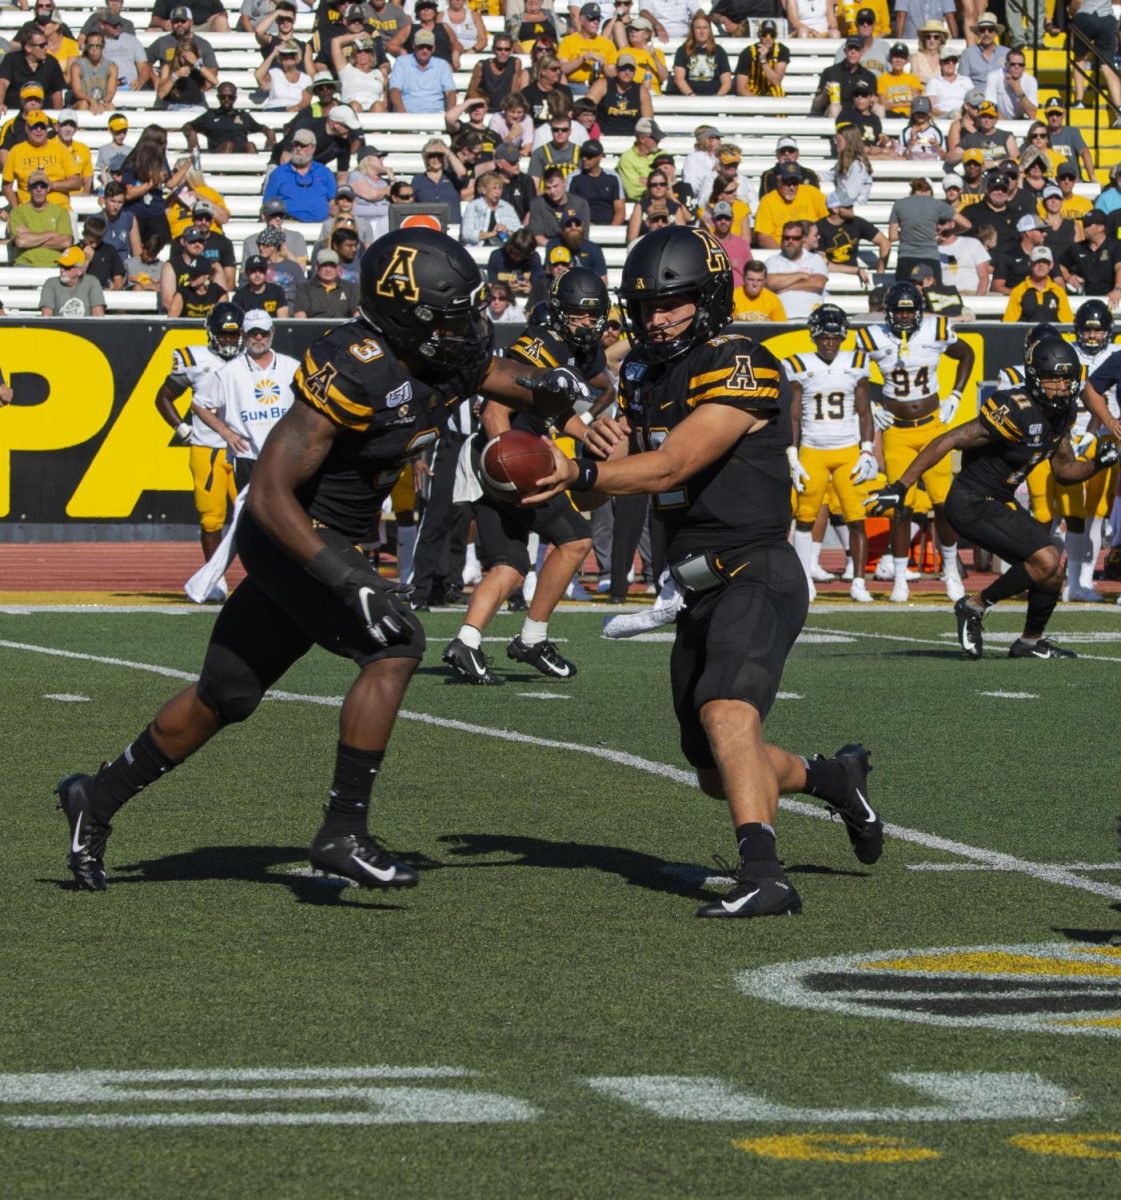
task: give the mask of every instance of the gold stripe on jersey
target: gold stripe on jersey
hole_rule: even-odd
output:
[[[185,367],[191,367],[196,365],[194,358],[191,351],[190,347],[179,347],[179,352]]]
[[[937,323],[936,332],[936,336],[938,340],[943,341],[948,340],[949,326],[947,317],[940,316],[936,318]]]
[[[875,345],[870,332],[866,327],[856,329],[856,339],[861,348],[869,353],[875,352]]]
[[[993,397],[989,397],[983,404],[980,415],[984,423],[988,425],[1007,440],[1011,442],[1020,442],[1023,433],[1011,419],[1006,405],[998,405]]]
[[[737,355],[735,364],[690,378],[687,391],[686,404],[690,408],[714,398],[727,397],[742,401],[747,394],[762,400],[776,400],[779,395],[778,381],[779,373],[768,368],[754,366],[750,360],[750,355]],[[707,384],[716,384],[705,389]]]
[[[863,350],[856,349],[853,354],[852,367],[857,370],[864,370],[868,369],[868,359]]]
[[[1014,385],[1021,385],[1024,381],[1024,376],[1016,367],[1006,367],[1005,374],[1009,382]]]
[[[806,368],[803,360],[798,355],[790,355],[788,361],[793,371],[799,373],[803,373]]]
[[[527,361],[533,365],[545,368],[552,368],[558,365],[557,359],[548,352],[541,338],[523,334],[510,348],[510,352],[516,352]]]
[[[308,349],[303,363],[295,374],[294,387],[310,406],[323,414],[334,424],[353,431],[362,432],[369,428],[374,415],[369,405],[346,396],[334,383],[338,375],[338,368],[330,361],[319,367]]]

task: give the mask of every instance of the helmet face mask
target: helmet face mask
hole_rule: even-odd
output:
[[[887,325],[896,336],[912,335],[918,330],[922,322],[924,303],[922,292],[912,283],[904,281],[893,285],[888,291],[884,300],[885,317]]]
[[[647,233],[628,253],[618,293],[624,326],[634,346],[653,361],[669,361],[722,332],[732,317],[732,278],[730,261],[724,248],[707,230],[676,226]],[[649,320],[656,308],[676,307],[692,302],[695,311],[670,327]]]
[[[1099,300],[1091,299],[1083,303],[1076,314],[1074,323],[1077,345],[1087,353],[1096,353],[1108,344],[1112,335],[1113,317],[1107,305]]]
[[[1081,365],[1073,347],[1059,336],[1043,338],[1029,347],[1025,357],[1025,380],[1027,390],[1037,405],[1046,412],[1056,416],[1070,412],[1071,401],[1077,394],[1081,380]]]
[[[589,269],[576,267],[556,278],[551,285],[548,300],[548,327],[560,336],[574,349],[588,351],[596,346],[605,327],[610,305],[610,298],[602,279]]]
[[[231,302],[225,301],[215,306],[206,319],[208,348],[219,357],[225,360],[236,358],[243,348],[243,330],[244,312],[239,306]]]

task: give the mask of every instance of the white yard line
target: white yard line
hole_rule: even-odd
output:
[[[1112,900],[1121,900],[1121,886],[1088,880],[1061,866],[1037,863],[894,824],[885,824],[885,831],[890,838],[961,857],[992,869],[1019,873],[1046,883],[1100,895]],[[586,755],[692,787],[696,786],[693,772],[618,750],[539,737],[510,730],[402,710],[400,719],[483,737]],[[0,639],[0,648],[73,660],[99,663],[186,681],[194,680],[197,675],[160,665]],[[340,708],[343,698],[273,690],[269,695],[272,699]],[[830,819],[821,807],[785,797],[780,803],[784,810],[814,819]],[[862,634],[868,637],[925,644],[942,645],[938,640],[894,637],[890,635]]]

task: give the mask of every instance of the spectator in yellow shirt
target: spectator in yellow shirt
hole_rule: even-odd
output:
[[[1031,250],[1028,278],[1014,288],[1009,296],[1009,301],[1003,317],[1003,322],[1019,322],[1034,324],[1042,322],[1059,323],[1072,323],[1074,317],[1065,289],[1049,277],[1054,267],[1054,259],[1050,246],[1040,245]]]
[[[13,146],[8,155],[3,168],[3,192],[11,207],[28,202],[30,198],[26,180],[34,170],[43,170],[52,184],[47,198],[48,202],[70,208],[70,194],[80,192],[82,185],[80,166],[69,149],[57,138],[49,138],[50,122],[45,112],[36,109],[26,114],[26,140]]]
[[[59,113],[57,120],[58,137],[70,151],[78,165],[82,181],[81,194],[88,195],[92,193],[93,175],[93,166],[90,148],[86,144],[76,141],[75,137],[79,124],[78,117],[73,111],[65,110]]]
[[[767,269],[762,261],[752,260],[744,265],[744,285],[735,290],[733,298],[733,319],[739,321],[764,322],[785,322],[787,318],[784,307],[779,297],[766,286]]]
[[[883,111],[881,115],[904,117],[909,119],[911,112],[911,101],[916,97],[923,94],[923,86],[916,75],[909,70],[910,52],[904,43],[895,43],[889,51],[888,70],[879,76],[877,82],[878,102]]]
[[[583,95],[596,78],[612,74],[618,51],[611,41],[599,33],[602,21],[599,4],[588,2],[579,9],[579,32],[570,34],[562,39],[557,49],[557,55],[568,85],[575,95]]]
[[[801,169],[796,163],[786,162],[777,169],[777,186],[761,199],[756,215],[754,230],[756,243],[760,248],[779,249],[781,244],[783,226],[792,221],[805,220],[815,223],[829,214],[825,199],[820,190],[804,183]]]
[[[1089,199],[1075,193],[1074,188],[1077,178],[1077,167],[1072,163],[1065,163],[1056,170],[1056,182],[1063,195],[1063,203],[1060,211],[1063,218],[1073,220],[1076,224],[1076,237],[1081,237],[1081,222],[1086,212],[1090,211],[1093,205]]]

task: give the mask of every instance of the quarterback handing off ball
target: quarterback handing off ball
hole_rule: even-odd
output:
[[[537,481],[551,474],[553,469],[553,461],[549,449],[536,434],[522,430],[507,430],[488,442],[481,453],[480,466],[482,481],[493,496],[508,500],[531,495],[538,491]]]

